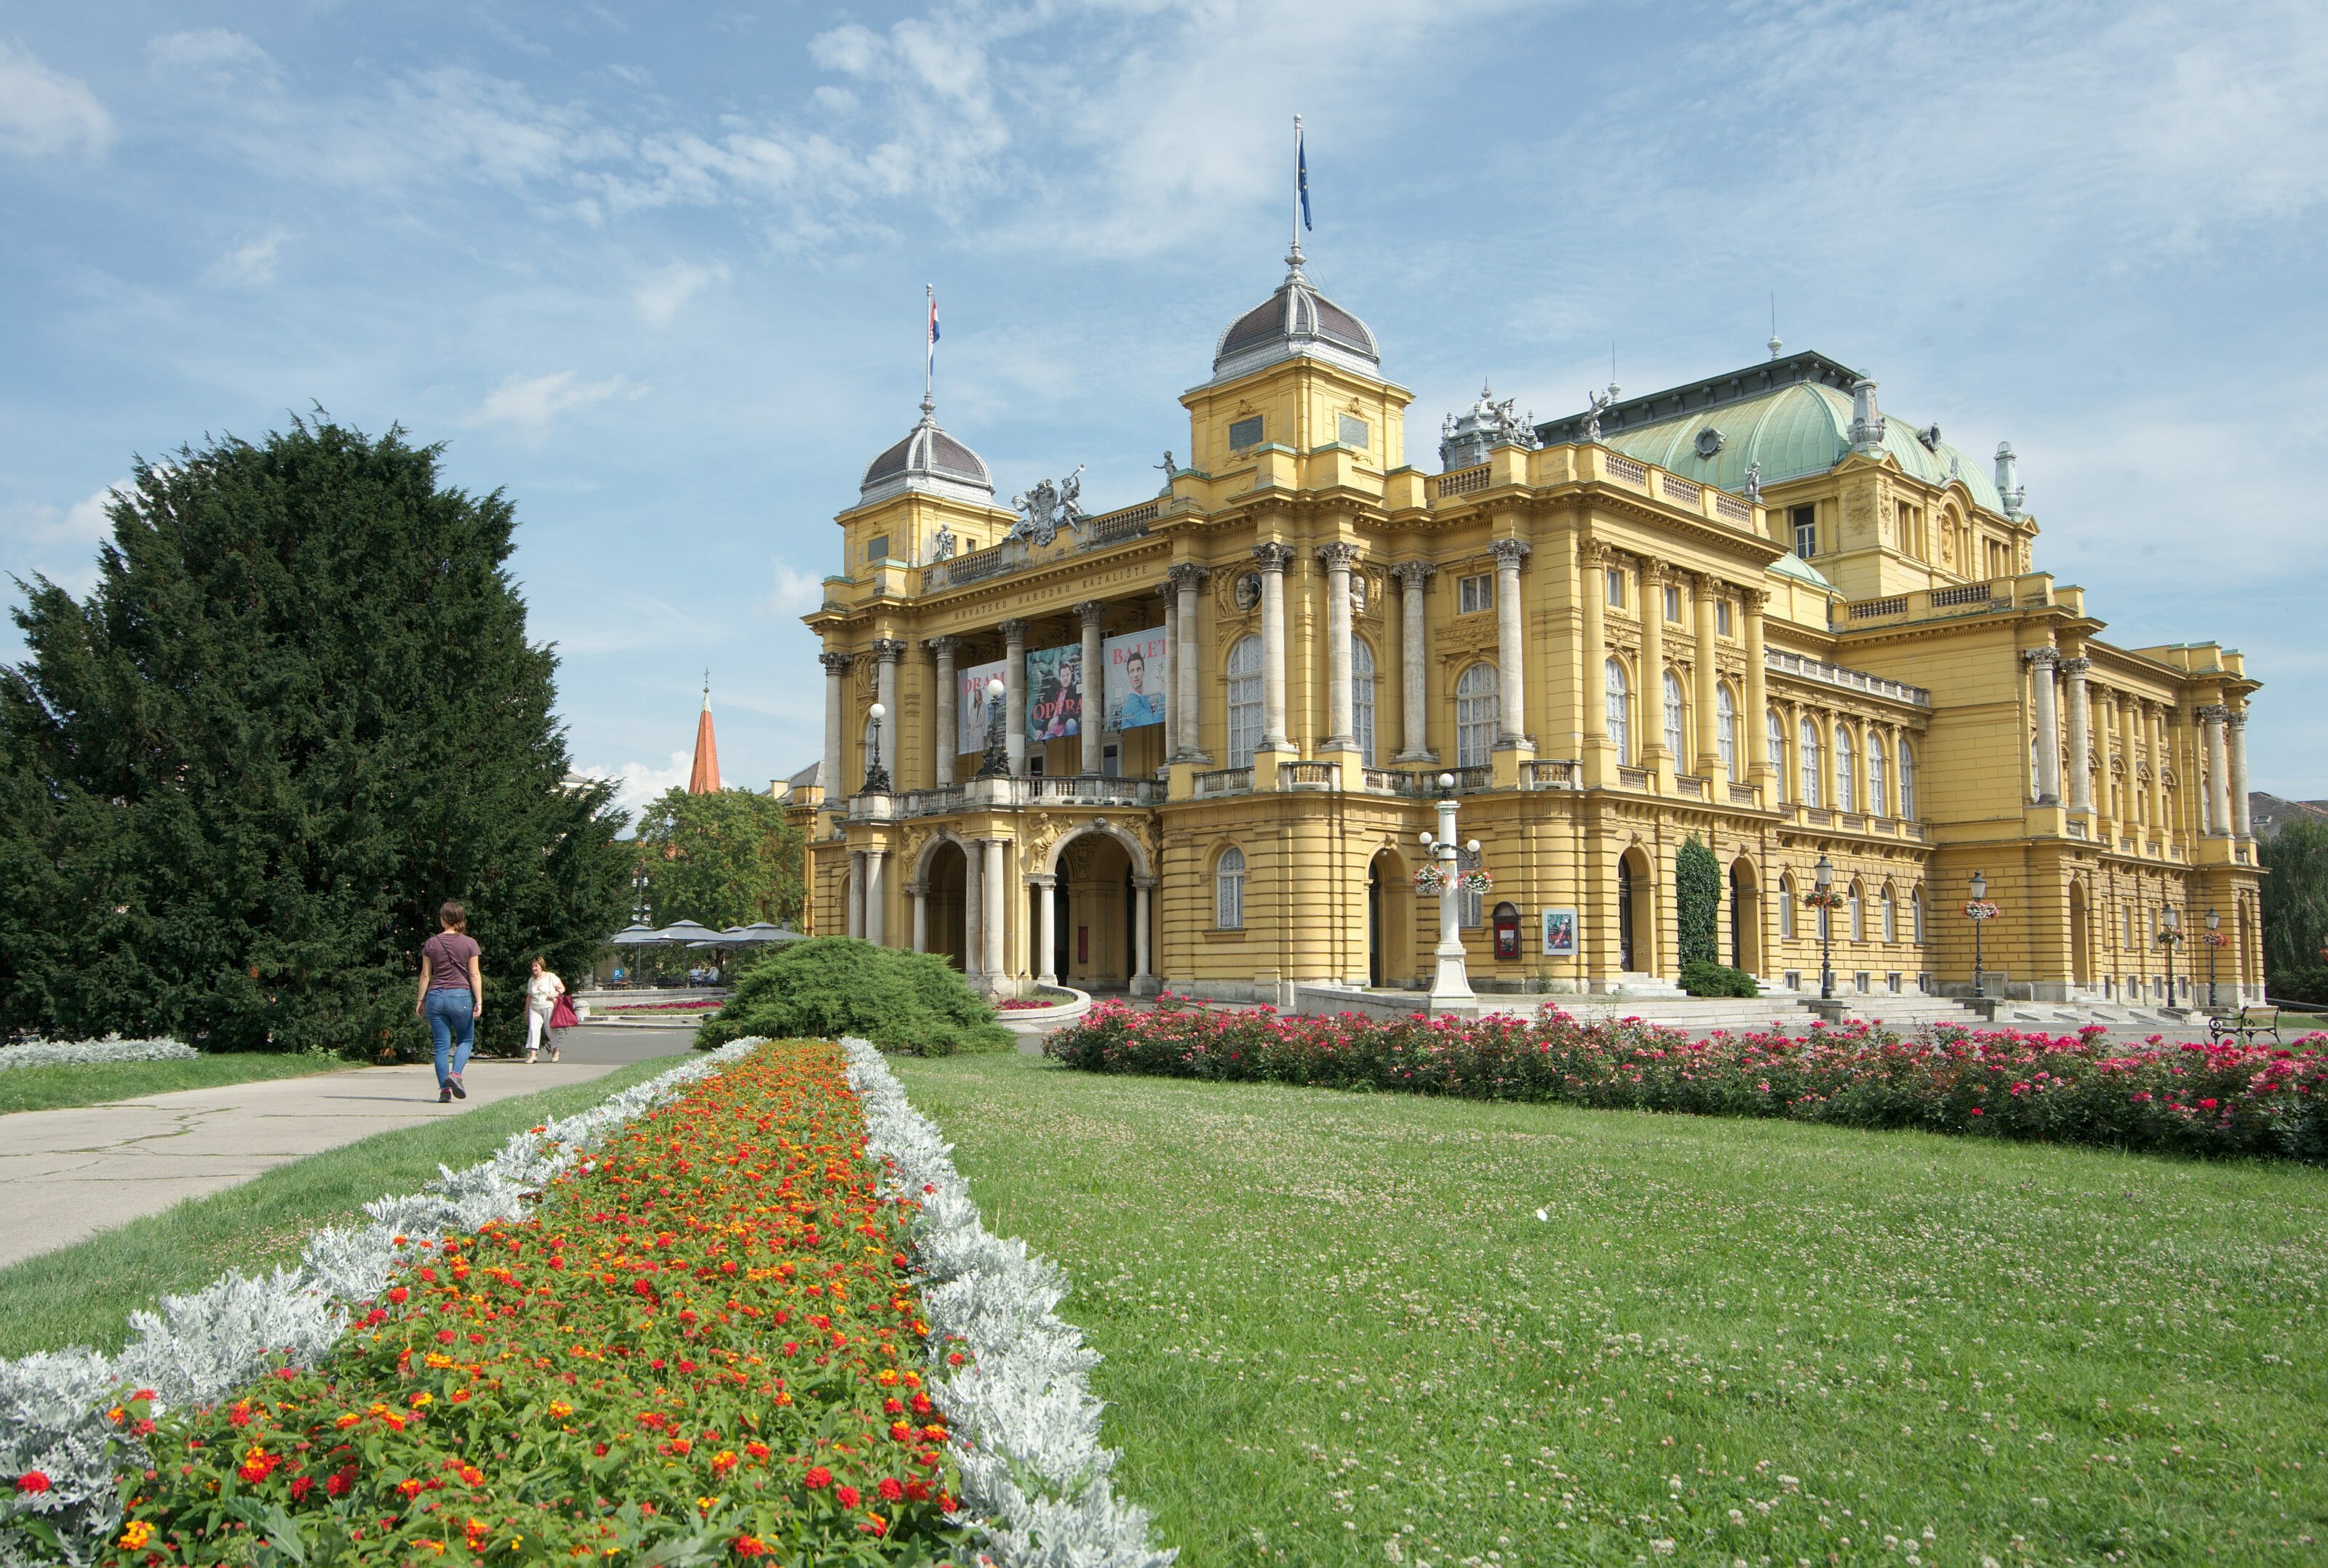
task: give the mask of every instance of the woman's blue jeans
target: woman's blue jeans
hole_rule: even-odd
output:
[[[440,1089],[450,1078],[462,1074],[472,1051],[474,1022],[473,994],[465,987],[455,989],[437,989],[427,992],[422,1009],[434,1036],[436,1066]]]

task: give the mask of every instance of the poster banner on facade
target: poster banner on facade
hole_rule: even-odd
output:
[[[1082,648],[1078,643],[1032,650],[1027,654],[1027,721],[1028,739],[1034,742],[1078,736],[1083,705]]]
[[[998,661],[956,669],[957,751],[982,751],[986,744],[989,718],[986,691],[989,682],[1004,678],[1006,661]]]
[[[1104,673],[1104,730],[1115,732],[1163,723],[1166,719],[1166,695],[1169,684],[1169,656],[1164,630],[1160,627],[1106,639],[1103,645]]]
[[[1541,912],[1542,954],[1546,957],[1574,957],[1577,953],[1578,910],[1572,909],[1543,909]]]

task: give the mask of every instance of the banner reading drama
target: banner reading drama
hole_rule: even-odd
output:
[[[1164,630],[1160,627],[1106,639],[1103,645],[1104,673],[1104,730],[1117,732],[1166,723],[1166,697],[1169,684],[1169,656]]]
[[[1083,705],[1082,649],[1079,643],[1028,651],[1027,655],[1027,735],[1032,742],[1078,736]]]
[[[987,742],[989,717],[986,691],[988,682],[1004,678],[1005,662],[1000,660],[957,670],[957,751],[961,752],[982,751]]]

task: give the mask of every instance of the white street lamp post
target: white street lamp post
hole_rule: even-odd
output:
[[[1440,938],[1435,951],[1436,966],[1428,1000],[1433,1006],[1476,1000],[1468,978],[1467,953],[1460,933],[1461,855],[1456,837],[1457,804],[1453,793],[1454,779],[1451,773],[1441,773],[1439,779],[1441,794],[1436,805],[1439,825],[1437,835],[1426,830],[1420,835],[1422,845],[1434,853],[1440,874]],[[1476,854],[1478,846],[1475,839],[1468,847]]]

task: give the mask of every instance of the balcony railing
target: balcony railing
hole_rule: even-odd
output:
[[[1740,524],[1751,526],[1752,519],[1751,509],[1746,502],[1726,492],[1716,492],[1713,504],[1718,514],[1728,519]]]
[[[1707,780],[1694,776],[1676,774],[1675,779],[1677,796],[1696,799],[1706,799],[1708,795]]]
[[[1700,502],[1704,487],[1695,482],[1661,471],[1658,476],[1658,489],[1666,497],[1694,506]]]
[[[1603,461],[1609,475],[1647,489],[1649,480],[1648,466],[1631,458],[1611,451],[1605,454]]]
[[[1488,488],[1492,477],[1492,466],[1483,465],[1428,477],[1428,493],[1434,499],[1452,497],[1474,493]]]
[[[1812,826],[1832,826],[1835,821],[1835,813],[1829,809],[1814,807],[1804,807],[1803,811],[1804,819]]]
[[[1198,772],[1194,777],[1194,793],[1198,798],[1250,792],[1253,789],[1253,769],[1249,766],[1242,769],[1225,769]]]
[[[1928,689],[1774,649],[1765,649],[1766,666],[1769,669],[1826,684],[1928,707],[1931,704]]]
[[[1085,527],[1081,545],[1084,549],[1101,548],[1148,535],[1150,524],[1160,514],[1164,502],[1157,499],[1095,518]]]
[[[1079,775],[1036,776],[1025,781],[1032,787],[1031,798],[1037,801],[1101,806],[1150,807],[1162,803],[1165,788],[1153,779],[1121,778]]]
[[[958,785],[904,791],[898,796],[900,813],[907,817],[949,814],[962,810],[965,792]]]
[[[1523,764],[1520,775],[1521,788],[1530,789],[1575,789],[1581,788],[1581,763],[1574,760],[1530,761]]]
[[[1750,785],[1743,785],[1732,782],[1728,785],[1728,799],[1732,806],[1753,807],[1760,804],[1755,789]]]
[[[1296,789],[1329,789],[1338,787],[1341,778],[1341,769],[1338,763],[1318,761],[1299,761],[1280,764],[1280,778],[1281,786]]]
[[[1619,788],[1644,792],[1649,789],[1651,774],[1647,769],[1620,765],[1617,769]]]

